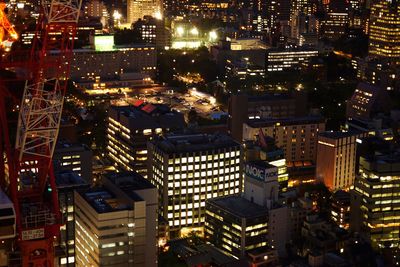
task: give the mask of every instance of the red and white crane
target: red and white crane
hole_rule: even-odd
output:
[[[41,0],[41,14],[38,20],[35,36],[29,58],[22,62],[13,61],[11,56],[9,61],[0,63],[1,67],[6,68],[15,67],[24,68],[26,83],[19,109],[19,114],[15,146],[11,146],[4,100],[0,100],[0,125],[2,129],[0,135],[0,152],[3,156],[0,162],[0,177],[1,183],[13,202],[16,215],[17,233],[16,245],[21,253],[22,266],[46,267],[54,265],[54,244],[59,234],[61,218],[58,202],[58,197],[52,163],[52,158],[58,135],[64,98],[67,87],[67,79],[69,75],[72,52],[82,0]],[[5,96],[12,95],[12,89],[3,84],[0,88],[0,93]]]

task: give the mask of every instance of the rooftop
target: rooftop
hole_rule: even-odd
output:
[[[303,117],[299,117],[276,119],[272,118],[264,119],[254,119],[247,121],[247,125],[253,128],[267,127],[275,125],[278,126],[288,126],[292,125],[309,124],[313,124],[322,123],[325,121],[323,117],[319,116],[307,116]]]
[[[209,199],[206,201],[212,204],[219,207],[236,216],[240,217],[249,218],[267,216],[268,214],[268,209],[266,208],[251,202],[248,200],[242,197],[234,195],[225,196],[216,198]]]
[[[159,138],[152,141],[158,148],[167,153],[191,152],[200,151],[212,150],[222,148],[236,147],[240,148],[240,144],[235,141],[227,135],[223,134],[197,134],[175,135],[170,134]]]
[[[95,188],[88,189],[90,190],[78,192],[98,213],[106,213],[119,211],[128,210],[132,208],[128,203],[123,202],[116,198],[116,197],[112,192],[108,190],[104,187],[99,187]]]
[[[360,131],[326,131],[327,132],[323,132],[319,133],[320,136],[332,139],[339,139],[353,136],[358,135],[364,132]]]
[[[143,199],[137,195],[135,191],[147,189],[151,189],[156,188],[154,185],[139,174],[135,172],[121,172],[117,173],[115,172],[111,172],[104,175],[108,180],[123,191],[133,200],[137,201],[141,201]]]
[[[88,183],[80,176],[75,172],[71,170],[64,170],[66,171],[61,171],[56,173],[55,175],[56,183],[58,189],[68,188],[72,188],[89,187],[89,183]]]
[[[137,129],[143,129],[166,128],[183,128],[185,124],[183,114],[172,110],[167,105],[159,104],[151,104],[147,103],[142,100],[137,100],[132,102],[130,106],[111,106],[111,116],[123,116],[131,122],[130,128]],[[136,123],[139,121],[140,119],[140,123]]]

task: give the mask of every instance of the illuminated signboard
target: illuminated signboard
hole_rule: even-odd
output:
[[[252,178],[262,181],[266,181],[276,179],[278,174],[278,170],[276,167],[268,168],[257,166],[253,164],[249,163],[248,162],[245,166],[245,175]]]
[[[114,50],[114,36],[112,35],[100,35],[98,36],[94,36],[94,40],[95,50],[98,51],[110,51]]]

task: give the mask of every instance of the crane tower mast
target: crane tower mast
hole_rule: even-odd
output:
[[[27,65],[27,78],[20,106],[15,147],[11,149],[10,140],[8,135],[4,107],[0,105],[0,120],[4,130],[0,135],[3,140],[0,148],[2,155],[6,155],[7,168],[1,168],[0,176],[3,186],[7,184],[7,190],[13,202],[17,220],[17,243],[21,254],[23,266],[54,266],[54,242],[58,235],[61,220],[56,186],[52,163],[52,158],[58,135],[64,98],[66,90],[72,56],[72,52],[82,0],[41,0],[41,14],[38,21],[35,37],[27,64],[21,64],[21,62],[7,62],[7,67]],[[3,28],[0,32],[11,31]],[[0,90],[6,91],[3,85]],[[7,176],[4,169],[8,170]]]

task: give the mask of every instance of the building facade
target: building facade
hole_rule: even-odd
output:
[[[316,170],[316,175],[317,179],[324,183],[330,190],[335,191],[341,189],[348,189],[354,182],[356,171],[355,167],[356,161],[356,155],[357,139],[367,135],[367,133],[355,132],[323,132],[318,135]]]
[[[205,201],[210,198],[240,193],[242,188],[241,163],[241,146],[226,135],[214,135],[197,134],[193,135],[171,135],[156,139],[148,143],[148,175],[151,182],[156,185],[159,191],[160,214],[169,221],[170,234],[172,238],[182,236],[191,231],[203,232],[205,216]]]
[[[111,173],[106,175],[103,180],[103,187],[93,188],[79,192],[75,191],[75,231],[76,253],[76,266],[138,266],[153,267],[157,266],[157,248],[156,244],[157,228],[157,190],[152,184],[136,173]]]
[[[400,236],[399,232],[400,222],[400,155],[398,152],[383,152],[376,155],[361,156],[359,164],[359,173],[356,178],[353,191],[351,189],[351,200],[350,229],[357,232],[375,248],[395,247],[399,247]]]
[[[66,171],[72,171],[78,174],[82,179],[88,183],[92,183],[92,163],[93,153],[91,149],[84,144],[74,143],[64,140],[58,140],[54,153],[53,158],[55,172]]]
[[[392,1],[380,0],[371,4],[371,9],[369,27],[369,55],[374,57],[385,58],[391,58],[399,62],[400,58],[400,34],[399,30],[400,24],[400,5],[399,1]]]
[[[182,130],[185,125],[183,114],[176,112],[170,110],[168,106],[162,105],[154,105],[146,103],[142,100],[136,100],[129,106],[113,106],[109,109],[108,116],[107,137],[107,145],[108,157],[121,169],[130,171],[134,170],[146,176],[147,168],[147,142],[155,136],[175,130]]]
[[[325,122],[323,118],[318,116],[311,117],[290,118],[284,119],[261,119],[249,120],[243,127],[243,140],[257,140],[261,130],[264,136],[268,136],[275,139],[275,144],[284,151],[285,158],[287,162],[302,161],[309,161],[316,162],[317,154],[317,147],[318,133],[325,130]]]
[[[62,215],[62,224],[63,224],[60,228],[60,247],[63,249],[64,255],[59,258],[59,262],[60,266],[75,267],[75,218],[74,209],[75,205],[74,196],[74,190],[82,190],[90,188],[90,184],[76,173],[70,170],[69,170],[56,173],[56,182],[58,193],[58,197],[60,210]]]
[[[290,70],[299,70],[302,63],[306,62],[313,58],[318,57],[318,50],[314,49],[296,48],[298,49],[273,49],[267,50],[266,57],[266,72],[278,72]]]
[[[71,65],[71,79],[75,81],[83,81],[101,79],[115,79],[121,77],[127,73],[138,73],[152,78],[155,76],[157,63],[157,57],[155,45],[145,44],[144,44],[127,47],[116,47],[112,49],[99,50],[91,49],[75,49],[73,52],[73,57]]]
[[[307,113],[307,98],[305,94],[301,92],[295,92],[297,93],[285,94],[267,94],[263,96],[250,96],[246,94],[239,94],[231,95],[228,102],[228,111],[229,115],[228,122],[229,131],[232,137],[239,142],[242,142],[243,138],[243,124],[249,120],[253,119],[276,118],[283,118],[299,116],[305,116]]]
[[[145,16],[153,16],[157,13],[161,14],[162,9],[162,5],[161,1],[157,0],[127,0],[127,23],[131,24],[134,23]]]

